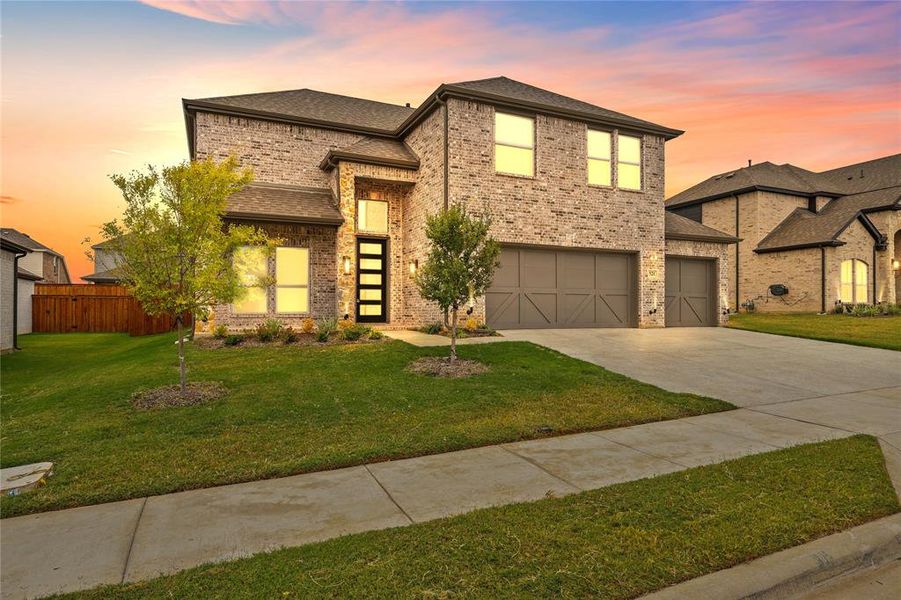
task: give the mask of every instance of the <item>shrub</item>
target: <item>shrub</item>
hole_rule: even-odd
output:
[[[337,322],[337,330],[345,330],[351,328],[355,326],[355,324],[352,320],[348,319],[343,319]]]
[[[228,328],[224,325],[220,324],[214,328],[213,335],[214,339],[225,339],[228,335]]]
[[[305,334],[311,334],[315,331],[316,327],[316,322],[312,318],[308,317],[302,321],[301,328],[301,332]]]
[[[284,327],[281,332],[281,336],[282,340],[285,344],[291,344],[297,342],[299,338],[299,335],[297,331],[291,327]]]
[[[368,327],[357,324],[352,324],[351,326],[347,326],[342,329],[342,336],[345,341],[355,341],[360,339],[364,335],[369,333],[372,330]]]
[[[232,334],[226,336],[223,341],[224,345],[229,346],[236,346],[242,343],[244,339],[243,335],[236,334]]]
[[[464,331],[473,332],[479,329],[480,325],[477,319],[470,316],[466,320],[463,327]]]
[[[333,333],[338,330],[338,323],[336,318],[328,318],[319,320],[316,324],[316,328],[319,334],[320,335],[324,334],[326,338]]]
[[[316,335],[317,342],[323,343],[327,342],[329,338],[331,332],[323,330],[319,330]]]
[[[369,339],[372,340],[379,340],[384,338],[384,333],[378,330],[372,329],[369,333]]]
[[[256,327],[256,335],[260,342],[271,342],[278,338],[283,326],[277,319],[268,319]]]
[[[441,333],[445,326],[440,322],[435,322],[422,327],[421,329],[423,332],[434,335]]]

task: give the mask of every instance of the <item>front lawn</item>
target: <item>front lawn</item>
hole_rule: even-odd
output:
[[[898,512],[899,506],[876,441],[866,435],[783,450],[555,499],[481,510],[459,516],[395,529],[359,534],[231,562],[209,565],[146,582],[106,587],[77,595],[84,598],[630,598]]]
[[[812,313],[778,314],[743,313],[729,316],[728,327],[768,333],[895,350],[901,350],[901,316],[862,317],[830,314],[820,315]]]
[[[399,342],[323,347],[262,347],[209,350],[188,348],[189,379],[223,382],[230,392],[227,397],[207,405],[139,411],[129,403],[133,391],[177,382],[177,359],[173,334],[135,338],[114,334],[29,335],[19,338],[24,351],[2,357],[2,408],[0,458],[3,467],[53,460],[56,474],[44,488],[2,501],[2,517],[286,475],[583,430],[609,428],[729,409],[732,405],[705,397],[667,392],[529,343],[507,342],[460,347],[461,357],[481,360],[491,371],[465,379],[436,379],[404,370],[416,357],[447,353],[447,348],[418,348]]]

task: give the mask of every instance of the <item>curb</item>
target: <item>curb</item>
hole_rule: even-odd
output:
[[[727,569],[684,582],[644,596],[641,600],[681,600],[685,598],[731,600],[745,599],[764,600],[783,600],[799,593],[808,592],[827,581],[882,564],[901,557],[901,512],[896,514],[791,548]]]

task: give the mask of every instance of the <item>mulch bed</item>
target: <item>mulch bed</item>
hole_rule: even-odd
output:
[[[406,369],[412,373],[437,377],[454,378],[462,378],[489,372],[489,367],[482,363],[474,360],[464,359],[458,359],[452,362],[449,357],[422,357],[411,363]]]
[[[343,339],[340,335],[333,335],[325,342],[318,341],[315,334],[299,334],[294,342],[287,343],[280,339],[269,342],[262,342],[254,336],[247,336],[238,344],[229,346],[224,343],[224,339],[217,338],[208,335],[196,336],[193,341],[194,346],[201,349],[241,348],[254,347],[280,347],[303,346],[328,346],[352,344],[377,343],[384,342],[388,338],[370,339],[365,335],[357,340],[351,341]]]
[[[199,405],[208,403],[224,397],[228,392],[227,388],[220,382],[198,382],[187,384],[185,394],[181,395],[180,385],[173,385],[136,392],[132,397],[132,405],[139,410],[148,410],[175,407]]]

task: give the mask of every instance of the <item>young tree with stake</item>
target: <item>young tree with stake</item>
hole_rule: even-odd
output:
[[[469,215],[463,206],[455,205],[427,218],[426,235],[430,242],[430,249],[426,262],[416,271],[415,282],[423,299],[436,302],[443,312],[451,314],[451,363],[457,359],[456,343],[459,308],[469,301],[484,294],[499,264],[500,245],[489,235],[490,219]]]
[[[186,162],[159,170],[151,166],[145,171],[110,176],[121,191],[126,205],[122,218],[102,225],[102,234],[111,250],[119,254],[118,272],[124,284],[141,304],[145,312],[153,316],[170,315],[177,324],[181,396],[185,396],[187,385],[184,345],[184,315],[189,314],[196,318],[205,317],[210,305],[234,302],[244,291],[232,261],[232,254],[239,246],[271,245],[275,242],[254,227],[235,225],[224,227],[222,220],[228,197],[250,183],[253,177],[249,169],[239,170],[236,158],[232,157],[219,163],[210,160]]]

